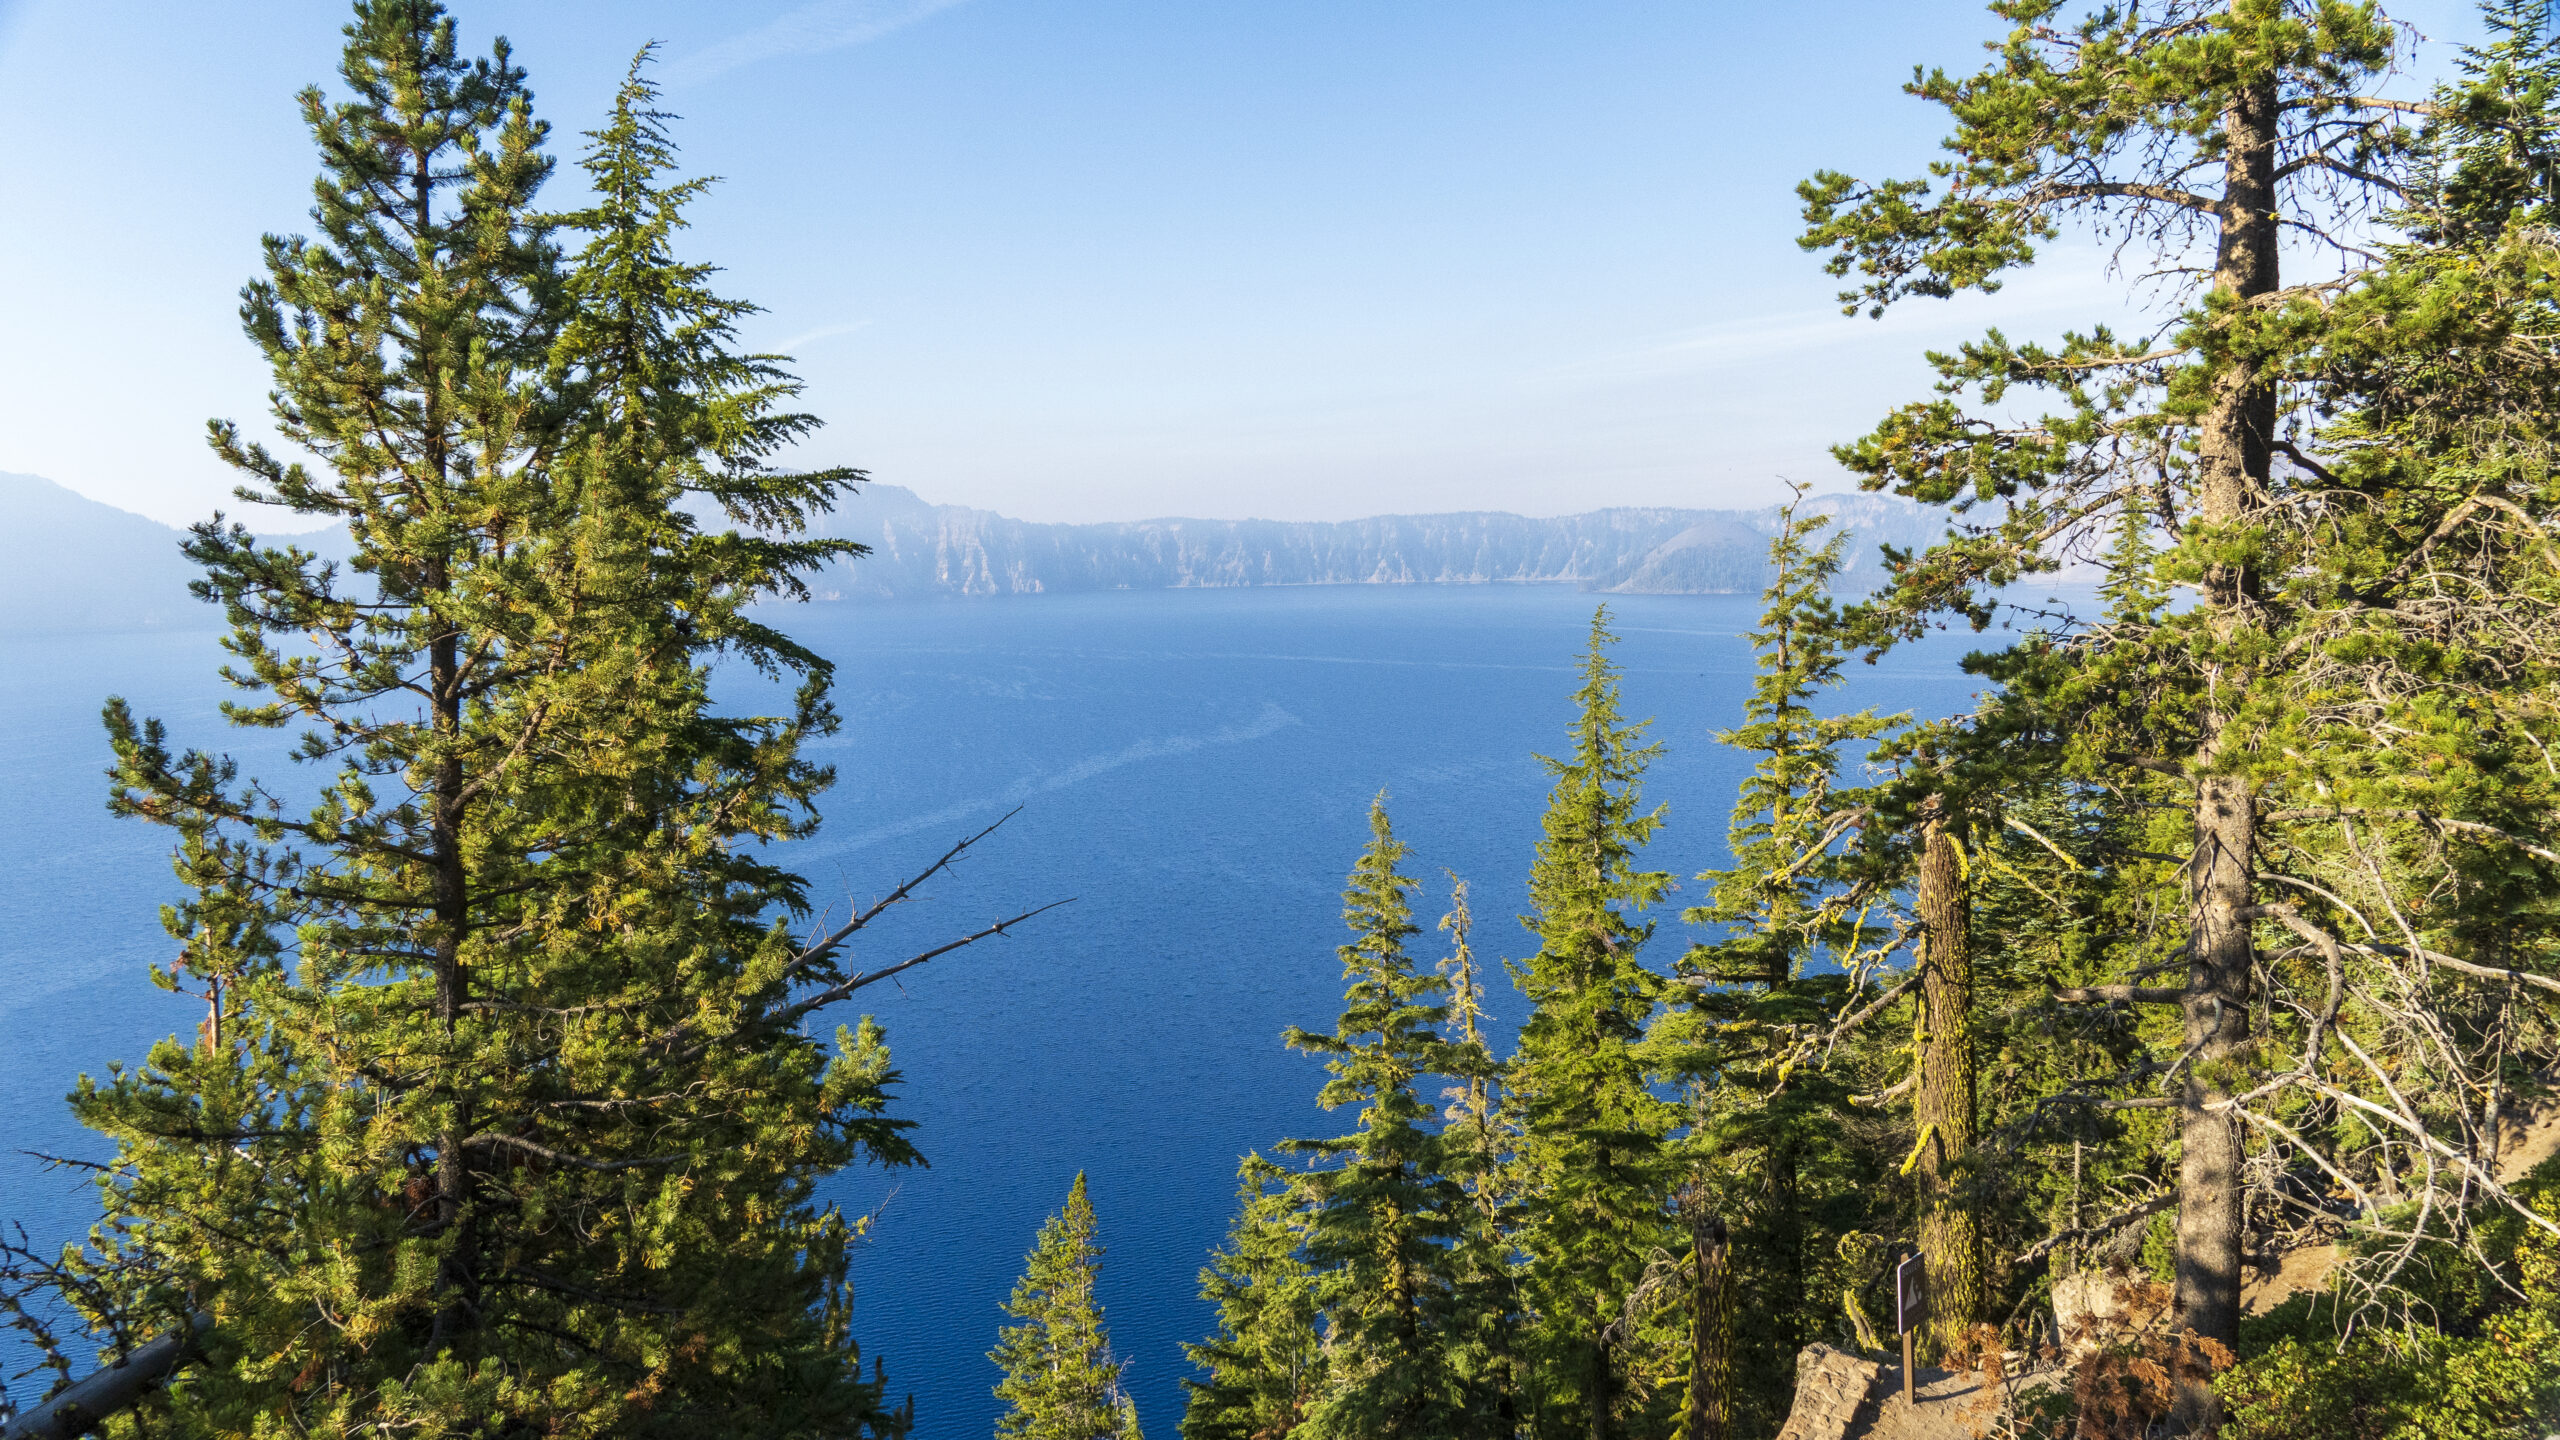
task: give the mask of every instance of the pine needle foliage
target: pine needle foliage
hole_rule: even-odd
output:
[[[1103,1251],[1084,1173],[1077,1173],[1064,1208],[1044,1223],[1023,1275],[1003,1308],[1020,1323],[1000,1330],[998,1347],[988,1355],[1005,1373],[994,1393],[1009,1406],[994,1432],[1004,1440],[1137,1440],[1134,1409],[1118,1387],[1121,1364],[1112,1354],[1095,1286]]]
[[[1225,1243],[1201,1272],[1201,1298],[1217,1308],[1217,1330],[1206,1342],[1185,1344],[1186,1355],[1207,1378],[1185,1380],[1187,1403],[1180,1429],[1186,1440],[1277,1440],[1292,1433],[1327,1389],[1329,1360],[1319,1329],[1319,1273],[1304,1254],[1309,1226],[1307,1193],[1289,1171],[1253,1153],[1239,1163],[1236,1211]]]
[[[1583,656],[1569,753],[1540,760],[1555,779],[1529,881],[1533,914],[1521,917],[1539,949],[1509,968],[1532,1008],[1506,1072],[1505,1113],[1515,1138],[1506,1188],[1520,1199],[1513,1242],[1522,1256],[1536,1434],[1604,1437],[1625,1434],[1646,1400],[1628,1385],[1622,1313],[1643,1280],[1650,1256],[1670,1232],[1663,1180],[1664,1143],[1677,1115],[1650,1087],[1640,1045],[1663,996],[1664,982],[1640,957],[1654,925],[1639,916],[1669,889],[1669,874],[1637,869],[1639,853],[1661,822],[1661,811],[1644,809],[1640,778],[1660,749],[1643,741],[1644,724],[1624,719],[1605,606],[1595,616]]]
[[[1647,1032],[1646,1061],[1684,1094],[1689,1120],[1671,1155],[1693,1185],[1692,1204],[1712,1206],[1731,1231],[1729,1295],[1718,1302],[1753,1317],[1731,1359],[1745,1422],[1782,1410],[1798,1350],[1830,1329],[1831,1259],[1842,1236],[1872,1220],[1855,1201],[1877,1178],[1840,1142],[1850,1066],[1829,1067],[1823,1039],[1848,1002],[1865,997],[1858,952],[1869,942],[1874,893],[1855,882],[1841,839],[1866,797],[1838,788],[1844,747],[1873,739],[1902,721],[1869,713],[1820,714],[1815,698],[1837,684],[1850,649],[1831,589],[1846,558],[1847,534],[1820,538],[1830,517],[1800,511],[1801,493],[1781,510],[1760,626],[1746,635],[1758,665],[1742,726],[1718,734],[1718,742],[1757,758],[1739,789],[1728,833],[1733,865],[1700,874],[1711,900],[1683,911],[1685,920],[1720,932],[1681,957],[1666,1010]]]
[[[1470,1433],[1504,1437],[1516,1435],[1522,1413],[1521,1326],[1523,1301],[1509,1230],[1517,1214],[1509,1199],[1511,1138],[1502,1113],[1503,1063],[1494,1056],[1486,1031],[1480,963],[1475,954],[1468,883],[1450,872],[1451,900],[1438,928],[1450,937],[1451,952],[1436,967],[1449,981],[1449,1012],[1440,1062],[1448,1079],[1440,1135],[1442,1167],[1464,1193],[1447,1261],[1450,1285],[1441,1341]]]
[[[1313,1201],[1307,1245],[1309,1260],[1324,1273],[1329,1381],[1325,1395],[1297,1433],[1309,1437],[1434,1437],[1454,1434],[1457,1404],[1440,1337],[1450,1299],[1449,1244],[1462,1226],[1463,1194],[1442,1166],[1442,1139],[1424,1123],[1434,1112],[1416,1089],[1422,1078],[1449,1067],[1440,1030],[1447,1020],[1446,980],[1413,967],[1405,943],[1418,933],[1406,894],[1416,883],[1397,871],[1408,850],[1392,833],[1383,793],[1370,807],[1371,840],[1351,874],[1344,895],[1344,921],[1357,938],[1339,951],[1347,981],[1346,1007],[1330,1036],[1292,1027],[1283,1037],[1294,1048],[1328,1056],[1331,1079],[1317,1095],[1323,1108],[1360,1107],[1356,1133],[1334,1139],[1285,1141],[1282,1150],[1311,1157],[1312,1168],[1301,1178]]]
[[[274,373],[276,429],[317,464],[288,461],[217,423],[214,448],[251,481],[242,496],[347,527],[353,573],[212,521],[187,543],[230,622],[235,724],[303,728],[297,758],[325,772],[309,810],[111,703],[115,810],[175,828],[188,899],[167,913],[183,977],[216,997],[199,1046],[169,1042],[74,1097],[80,1118],[116,1142],[103,1223],[80,1265],[125,1314],[208,1313],[207,1362],[159,1403],[155,1428],[178,1434],[893,1435],[905,1428],[850,1340],[847,1254],[861,1227],[815,1199],[815,1182],[857,1160],[917,1161],[886,1105],[897,1076],[870,1022],[812,1041],[799,1022],[843,991],[833,949],[791,943],[803,885],[757,847],[808,832],[828,774],[799,749],[834,728],[826,665],[748,612],[845,545],[703,532],[685,506],[700,495],[787,537],[854,477],[774,474],[760,460],[813,422],[780,409],[795,387],[772,359],[734,355],[728,325],[750,307],[716,298],[666,247],[700,182],[663,183],[672,154],[637,67],[587,155],[600,203],[565,219],[534,210],[545,133],[502,43],[486,61],[461,59],[452,21],[429,0],[362,0],[347,31],[344,102],[302,97],[323,161],[313,239],[271,239],[242,316]],[[710,667],[730,657],[797,679],[784,714],[724,715],[710,704]],[[564,227],[588,237],[574,263],[555,243]]]

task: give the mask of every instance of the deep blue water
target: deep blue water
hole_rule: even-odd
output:
[[[862,902],[1016,804],[1022,813],[858,954],[876,964],[1034,903],[1076,897],[1012,937],[952,955],[858,997],[883,1023],[906,1079],[901,1106],[931,1169],[844,1176],[834,1195],[879,1222],[857,1265],[857,1334],[917,1402],[920,1437],[984,1437],[997,1414],[986,1352],[1033,1232],[1085,1169],[1109,1249],[1100,1290],[1149,1431],[1170,1437],[1182,1404],[1180,1344],[1206,1327],[1194,1276],[1224,1228],[1238,1156],[1287,1135],[1330,1134],[1346,1121],[1313,1108],[1321,1063],[1278,1046],[1284,1024],[1328,1030],[1339,1008],[1339,888],[1364,839],[1366,801],[1382,787],[1421,878],[1424,963],[1437,955],[1447,867],[1472,881],[1482,957],[1524,953],[1515,923],[1547,782],[1532,753],[1560,749],[1591,598],[1561,587],[1357,588],[1071,596],[796,611],[789,627],[837,664],[845,728],[821,753],[840,770],[821,835],[794,848],[820,899]],[[143,967],[168,952],[156,908],[175,897],[165,832],[105,815],[100,700],[115,692],[171,722],[174,740],[231,748],[251,771],[277,772],[283,740],[220,728],[213,635],[146,634],[0,641],[0,1215],[48,1248],[83,1231],[94,1209],[87,1183],[19,1152],[103,1156],[60,1104],[73,1079],[195,1023],[197,1005],[151,988]],[[1724,825],[1744,763],[1711,737],[1741,719],[1757,600],[1743,597],[1615,597],[1627,705],[1667,747],[1647,786],[1671,811],[1649,863],[1684,876],[1725,861]],[[1840,706],[1949,714],[1973,687],[1954,662],[1975,639],[1944,636],[1852,673]],[[1664,963],[1686,942],[1675,912],[1692,887],[1653,944]],[[1488,999],[1516,1022],[1519,1000],[1496,976]]]

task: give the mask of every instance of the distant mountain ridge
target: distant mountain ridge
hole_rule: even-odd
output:
[[[0,474],[0,633],[29,634],[148,629],[201,629],[219,625],[219,613],[190,596],[186,587],[198,570],[178,552],[182,532],[141,515],[114,508],[33,475]]]
[[[1382,516],[1342,522],[1170,519],[1082,524],[1029,522],[970,507],[930,504],[903,487],[870,483],[825,520],[824,533],[870,545],[872,554],[812,577],[814,599],[848,601],[1278,585],[1557,583],[1605,593],[1757,593],[1767,581],[1766,552],[1779,512],[1625,507],[1546,519],[1492,511]],[[218,628],[219,613],[186,593],[195,571],[179,552],[180,530],[89,499],[40,477],[0,472],[0,535],[8,550],[0,571],[0,634]],[[1878,544],[1926,545],[1944,530],[1936,513],[1888,496],[1815,496],[1805,503],[1854,535],[1841,590],[1861,594],[1881,580]],[[334,558],[346,554],[343,530],[280,538]]]
[[[1168,519],[1093,523],[1032,523],[969,507],[930,504],[903,487],[874,483],[828,518],[826,533],[869,545],[872,554],[817,577],[812,592],[821,599],[868,599],[1285,585],[1567,583],[1602,593],[1758,593],[1768,578],[1767,547],[1779,524],[1776,506],[1746,511],[1627,506],[1546,519],[1493,511],[1389,516],[1337,522]],[[1840,583],[1845,593],[1864,593],[1882,579],[1879,545],[1926,546],[1945,529],[1938,513],[1889,496],[1809,497],[1805,510],[1829,515],[1854,537]]]

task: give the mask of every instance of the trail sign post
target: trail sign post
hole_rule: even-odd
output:
[[[1916,1404],[1916,1332],[1926,1319],[1927,1301],[1924,1264],[1921,1256],[1913,1254],[1903,1259],[1895,1270],[1896,1321],[1901,1340],[1904,1397],[1907,1404]]]

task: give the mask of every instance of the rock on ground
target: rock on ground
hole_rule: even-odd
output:
[[[1800,1352],[1797,1364],[1797,1382],[1794,1404],[1777,1440],[1845,1440],[1862,1415],[1880,1367],[1855,1355],[1817,1343]]]
[[[2004,1434],[2010,1400],[2009,1389],[1987,1373],[1920,1368],[1914,1400],[1903,1398],[1901,1368],[1868,1361],[1826,1345],[1816,1344],[1799,1353],[1795,1404],[1777,1440],[1983,1440]],[[2022,1393],[2048,1388],[2060,1381],[2058,1372],[2040,1371],[2022,1378],[2016,1388]]]

